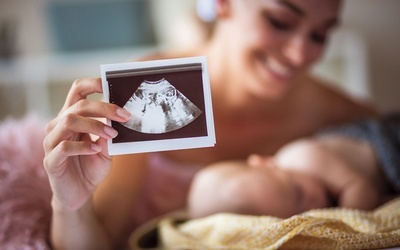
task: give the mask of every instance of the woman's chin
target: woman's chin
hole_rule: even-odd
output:
[[[255,97],[259,99],[262,99],[270,101],[278,101],[282,99],[286,95],[290,88],[289,84],[285,85],[274,83],[276,82],[264,81],[255,81],[253,86],[251,86],[251,90],[250,90]]]
[[[273,100],[278,100],[284,97],[291,88],[294,83],[293,77],[286,77],[275,75],[270,74],[272,73],[266,72],[257,72],[259,73],[257,78],[253,78],[253,83],[251,87],[253,93],[257,96],[268,99]]]

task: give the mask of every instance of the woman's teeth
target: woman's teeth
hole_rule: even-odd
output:
[[[266,62],[267,67],[276,74],[281,75],[279,76],[285,77],[287,78],[292,76],[293,74],[293,70],[283,65],[277,61],[273,59],[268,59]]]

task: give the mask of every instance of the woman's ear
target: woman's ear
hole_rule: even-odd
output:
[[[231,4],[232,6],[231,0],[215,0],[215,7],[216,13],[218,17],[226,17],[230,15],[231,9]]]

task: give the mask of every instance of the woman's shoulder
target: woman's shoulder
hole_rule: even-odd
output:
[[[305,81],[307,82],[306,87],[307,85],[307,91],[311,94],[320,97],[321,100],[326,100],[326,102],[330,102],[334,101],[335,103],[342,102],[355,102],[355,100],[347,93],[343,90],[331,83],[323,79],[314,77],[310,75],[305,77]]]
[[[341,120],[355,119],[368,116],[376,116],[377,112],[372,104],[358,100],[338,87],[334,87],[332,84],[328,83],[323,80],[314,78],[312,77],[308,77],[306,86],[307,95],[314,101],[314,107],[320,111],[325,113],[329,110],[328,114],[332,117],[335,117]],[[315,105],[316,103],[319,105]]]

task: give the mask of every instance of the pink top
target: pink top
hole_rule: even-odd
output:
[[[204,167],[201,165],[191,165],[178,163],[164,157],[158,153],[150,154],[148,173],[141,191],[138,198],[138,202],[133,211],[133,220],[132,229],[136,228],[142,224],[156,217],[175,210],[181,209],[186,205],[187,195],[191,182],[196,172]]]

